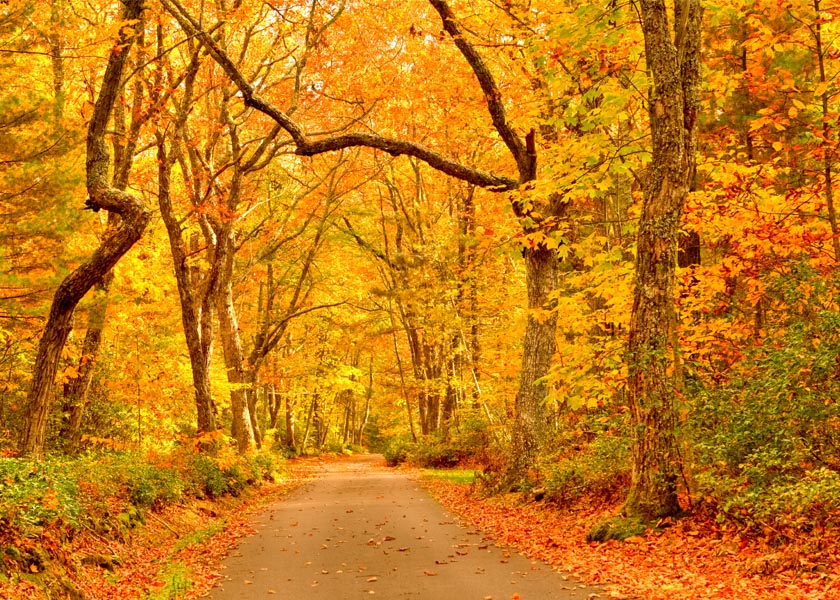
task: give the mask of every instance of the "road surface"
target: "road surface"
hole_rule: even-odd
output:
[[[244,539],[223,565],[223,578],[208,596],[214,600],[254,599],[297,600],[350,600],[376,597],[391,600],[582,600],[602,597],[597,589],[583,587],[544,564],[529,560],[510,549],[498,548],[480,532],[460,527],[454,518],[403,473],[386,469],[381,455],[367,455],[323,464],[314,478],[255,517],[256,535]]]

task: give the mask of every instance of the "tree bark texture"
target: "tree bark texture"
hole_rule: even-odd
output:
[[[519,387],[515,403],[515,421],[512,434],[511,460],[508,467],[511,476],[517,476],[525,470],[536,453],[544,436],[546,426],[543,405],[548,390],[544,378],[548,373],[556,348],[555,333],[557,321],[556,313],[550,310],[549,295],[557,287],[559,266],[555,251],[537,247],[524,250],[529,314],[526,326]]]
[[[653,82],[649,105],[653,149],[649,175],[638,231],[634,298],[628,342],[629,400],[634,429],[632,453],[632,483],[624,508],[626,515],[654,519],[679,514],[678,483],[683,470],[676,434],[675,389],[674,373],[678,371],[674,331],[676,323],[674,296],[675,277],[682,211],[695,169],[697,97],[699,78],[699,45],[701,12],[699,0],[678,1],[674,17],[674,39],[671,31],[665,2],[661,0],[644,0],[640,2],[647,63]]]
[[[296,452],[295,410],[291,403],[290,394],[286,393],[284,405],[285,413],[285,446]]]
[[[109,233],[91,257],[64,279],[56,291],[40,343],[33,373],[33,381],[26,401],[25,420],[20,443],[21,454],[43,459],[48,414],[61,353],[72,327],[73,314],[78,303],[91,288],[100,283],[110,270],[142,236],[151,215],[142,202],[133,196],[111,186],[108,177],[111,160],[105,140],[105,135],[113,108],[120,89],[124,67],[139,27],[142,5],[141,0],[125,0],[123,18],[131,24],[122,28],[107,65],[87,133],[86,179],[88,195],[85,205],[95,211],[103,209],[121,215],[121,224],[117,229]]]
[[[231,390],[232,429],[239,451],[243,453],[251,449],[256,443],[248,402],[248,391],[247,386],[252,386],[254,382],[249,372],[245,370],[245,358],[239,331],[236,314],[234,309],[232,287],[228,278],[217,309],[220,328],[220,335],[224,351],[228,382],[238,387]]]
[[[95,286],[97,290],[97,296],[89,310],[87,328],[83,342],[77,370],[77,377],[70,379],[64,387],[63,402],[63,412],[67,415],[63,422],[60,437],[63,443],[65,452],[72,454],[78,452],[81,441],[81,426],[85,408],[87,403],[87,396],[93,376],[94,368],[101,344],[108,305],[108,289],[114,273],[110,270],[101,283]]]

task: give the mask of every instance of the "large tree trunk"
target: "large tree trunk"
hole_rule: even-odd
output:
[[[77,369],[78,376],[70,380],[64,387],[63,411],[67,416],[63,421],[60,435],[67,453],[78,452],[81,439],[81,425],[88,401],[87,396],[101,347],[109,302],[109,289],[114,275],[110,270],[96,287],[96,295],[88,314],[87,328]],[[144,113],[140,109],[145,95],[141,78],[137,76],[134,87],[130,126],[126,128],[126,103],[124,94],[113,106],[113,135],[111,141],[113,156],[112,186],[121,191],[126,191],[142,126],[158,111],[154,106]],[[149,61],[144,50],[139,50],[133,64],[138,69]],[[119,227],[121,217],[112,211],[108,216],[108,229]],[[138,42],[142,47],[143,35],[142,30],[138,33]]]
[[[526,327],[519,387],[515,403],[515,419],[512,438],[511,458],[508,468],[508,480],[512,481],[521,475],[530,464],[537,451],[544,436],[546,425],[543,402],[547,394],[545,377],[548,373],[556,347],[555,333],[557,318],[549,306],[549,295],[557,288],[559,266],[556,253],[539,245],[524,251],[529,314]]]
[[[131,25],[121,28],[119,38],[110,56],[88,130],[86,167],[88,198],[85,205],[95,211],[103,209],[119,214],[122,219],[121,226],[105,238],[91,257],[63,280],[56,292],[39,346],[34,369],[33,381],[27,399],[24,424],[20,444],[20,453],[39,459],[43,457],[48,412],[61,353],[72,327],[72,318],[76,307],[85,294],[103,279],[110,270],[141,237],[150,218],[150,213],[138,199],[109,185],[108,174],[111,160],[105,140],[105,135],[113,108],[121,85],[122,72],[139,27],[143,4],[140,0],[125,0],[123,18]]]
[[[110,270],[101,283],[95,286],[97,295],[89,311],[87,327],[77,370],[77,376],[71,379],[64,385],[63,404],[63,411],[66,415],[62,423],[62,429],[60,435],[64,445],[65,452],[72,454],[78,452],[81,439],[81,426],[84,413],[87,403],[87,395],[93,376],[94,368],[100,349],[108,304],[108,289],[114,273]]]
[[[642,0],[641,6],[647,65],[654,79],[649,105],[653,150],[637,240],[636,279],[628,345],[629,399],[634,426],[631,487],[624,509],[628,516],[655,519],[679,514],[678,486],[682,465],[676,434],[677,421],[674,406],[678,353],[676,348],[674,290],[681,217],[686,196],[694,176],[696,137],[697,92],[699,77],[700,0],[678,2],[674,17],[676,37],[673,41],[664,0]]]

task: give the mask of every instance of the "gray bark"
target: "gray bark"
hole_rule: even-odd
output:
[[[84,204],[95,212],[102,209],[121,215],[121,225],[104,239],[93,255],[63,280],[56,292],[39,346],[33,373],[33,381],[27,397],[20,447],[21,454],[43,459],[48,414],[54,389],[54,382],[62,350],[72,328],[72,319],[76,306],[86,293],[105,278],[108,272],[141,237],[150,218],[151,214],[141,201],[133,196],[111,186],[108,177],[111,160],[105,139],[105,135],[114,105],[120,90],[123,70],[139,26],[143,3],[138,0],[125,0],[123,18],[134,24],[121,28],[117,43],[110,56],[88,128],[86,169],[88,198]]]
[[[638,232],[635,286],[628,345],[629,403],[634,426],[631,487],[624,508],[625,514],[651,520],[679,514],[678,484],[682,471],[682,460],[676,435],[677,419],[674,406],[679,359],[675,333],[676,322],[674,292],[681,217],[686,196],[694,177],[696,146],[696,122],[698,103],[701,10],[699,0],[688,0],[675,6],[673,40],[665,0],[642,0],[640,4],[647,62],[653,81],[649,105],[653,150]]]

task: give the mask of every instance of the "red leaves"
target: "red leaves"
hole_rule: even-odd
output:
[[[584,543],[586,533],[597,519],[617,512],[619,506],[605,505],[592,498],[563,510],[544,504],[517,505],[509,499],[494,498],[482,500],[470,495],[468,488],[441,481],[428,481],[427,485],[447,508],[458,513],[494,537],[500,543],[515,546],[533,558],[541,559],[576,575],[588,583],[608,584],[609,596],[614,598],[677,599],[775,599],[802,600],[818,597],[840,597],[840,563],[836,554],[837,540],[825,540],[825,534],[793,541],[781,549],[762,539],[742,537],[738,532],[723,530],[708,516],[698,515],[678,521],[662,531],[632,538],[628,542]]]

